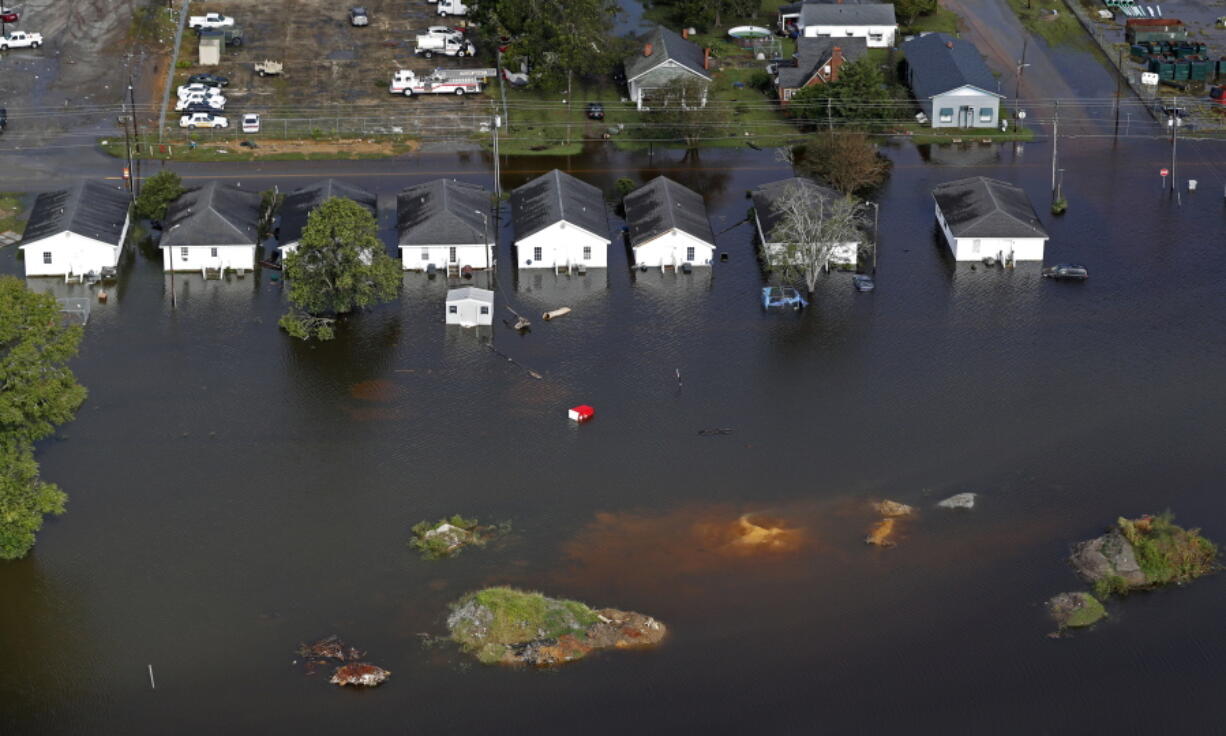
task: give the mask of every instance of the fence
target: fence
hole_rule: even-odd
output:
[[[488,132],[491,119],[490,114],[425,113],[417,111],[405,113],[363,116],[299,117],[260,116],[259,132],[242,132],[242,113],[220,115],[227,117],[228,127],[223,129],[187,129],[178,127],[177,121],[180,113],[175,113],[175,124],[166,126],[163,132],[163,143],[189,140],[204,141],[257,140],[261,137],[285,139],[300,138],[318,139],[352,137],[392,136],[464,138],[477,133]]]

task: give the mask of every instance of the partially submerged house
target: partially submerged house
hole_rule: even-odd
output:
[[[188,191],[170,205],[163,223],[164,230],[159,242],[163,257],[164,271],[240,270],[252,270],[255,266],[261,208],[260,194],[211,181],[201,187]]]
[[[286,195],[280,209],[281,217],[278,232],[279,249],[284,257],[295,251],[308,221],[311,212],[328,200],[334,198],[348,199],[360,205],[377,218],[377,198],[375,194],[355,185],[329,178],[295,190]]]
[[[783,218],[782,203],[789,197],[802,196],[815,207],[824,206],[842,198],[842,195],[805,177],[793,177],[759,186],[751,192],[755,225],[764,258],[769,264],[783,254],[789,246],[777,229]],[[831,249],[826,266],[853,266],[857,265],[860,240],[835,244]]]
[[[130,224],[130,197],[126,192],[99,181],[81,181],[72,189],[38,194],[25,229],[20,248],[23,252],[26,276],[80,276],[115,268],[121,256]]]
[[[409,270],[446,269],[450,272],[466,268],[479,269],[489,268],[493,261],[494,233],[490,222],[491,198],[489,191],[480,185],[449,179],[437,179],[404,189],[397,195],[397,215],[398,241],[403,268]]]
[[[715,249],[715,237],[710,225],[704,201],[701,195],[664,176],[659,176],[624,197],[625,215],[635,267],[679,267],[685,264],[707,266],[711,264]]]
[[[481,325],[491,325],[493,320],[494,292],[489,290],[473,287],[464,287],[448,290],[446,298],[446,324],[455,324],[465,327],[471,327]]]
[[[999,180],[979,176],[943,183],[933,190],[937,222],[956,261],[973,261],[991,257],[1002,262],[1023,261],[1041,261],[1048,236],[1026,194],[1021,188]]]
[[[906,59],[907,79],[915,97],[933,127],[989,128],[999,125],[999,107],[1003,96],[997,92],[999,84],[974,45],[943,33],[931,33],[908,40],[901,47]]]
[[[861,38],[865,40],[869,48],[889,48],[894,46],[898,28],[894,6],[890,3],[840,3],[806,2],[794,10],[794,14],[781,12],[781,20],[785,33],[798,37]]]
[[[840,72],[844,64],[854,62],[864,58],[867,52],[867,42],[862,38],[845,38],[841,39],[800,37],[796,41],[797,51],[790,63],[781,63],[776,67],[775,84],[780,102],[785,105],[803,88],[838,81]]]
[[[639,110],[650,110],[653,99],[670,99],[684,91],[687,85],[692,86],[697,95],[680,100],[686,107],[704,107],[707,100],[707,91],[713,79],[709,70],[709,49],[705,49],[660,25],[643,37],[639,51],[624,62],[629,96]]]
[[[603,268],[607,266],[607,254],[609,243],[606,206],[600,190],[596,187],[555,169],[515,189],[511,197],[512,214],[516,235],[516,261],[519,268]]]

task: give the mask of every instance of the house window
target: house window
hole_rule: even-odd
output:
[[[189,247],[181,247],[181,260],[187,261],[189,257]]]
[[[991,123],[994,117],[993,109],[989,107],[983,107],[985,108],[980,108],[979,117],[980,122]]]
[[[457,248],[453,246],[449,248],[449,263],[457,263]]]
[[[953,123],[953,108],[940,108],[939,113],[939,122],[944,123]]]
[[[43,252],[43,264],[52,264],[52,252]]]
[[[583,246],[583,260],[587,261],[591,259],[592,255],[592,250],[591,246]]]
[[[689,246],[686,250],[686,261],[693,262],[695,258],[696,252],[694,246]]]
[[[533,259],[538,262],[542,260],[543,253],[542,251],[542,247],[534,247],[533,252]]]
[[[491,312],[489,312],[489,307],[487,306],[481,306],[480,309],[480,314],[483,315],[487,315]]]
[[[883,39],[883,33],[869,33],[868,39],[873,42],[881,42]]]
[[[424,247],[421,250],[421,260],[425,261],[429,261],[429,249]]]
[[[210,249],[210,256],[214,258],[218,257],[218,248],[214,247],[213,247],[211,248]]]
[[[458,314],[458,306],[456,305],[449,305],[448,308],[448,312],[451,314]]]

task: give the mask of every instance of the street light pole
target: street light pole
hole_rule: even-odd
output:
[[[483,231],[487,260],[487,265],[486,267],[491,275],[487,282],[493,287],[493,280],[494,266],[491,247],[488,223],[488,215],[480,210],[474,210],[474,212],[482,217],[483,221]]]
[[[873,261],[872,270],[874,275],[876,275],[879,243],[879,203],[875,202],[869,202],[868,204],[872,205],[874,209],[873,246]]]

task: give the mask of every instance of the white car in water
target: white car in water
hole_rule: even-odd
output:
[[[189,115],[185,115],[180,118],[179,125],[182,128],[224,128],[228,127],[228,120],[223,116],[214,115],[210,113],[194,113]]]
[[[260,130],[260,114],[249,113],[242,116],[241,125],[242,132],[247,133],[258,133]]]

